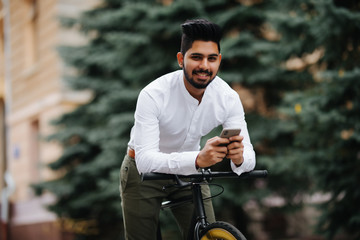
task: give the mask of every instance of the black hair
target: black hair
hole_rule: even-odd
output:
[[[220,27],[216,24],[204,19],[197,19],[193,20],[189,20],[181,25],[182,31],[181,48],[181,52],[184,56],[187,50],[191,48],[193,43],[195,40],[210,41],[214,42],[218,45],[218,49],[220,53],[220,42],[222,35],[222,31]]]

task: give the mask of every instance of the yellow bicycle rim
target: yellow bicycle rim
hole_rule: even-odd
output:
[[[213,228],[215,229],[211,229],[208,231],[206,233],[201,239],[202,240],[236,240],[236,239],[231,233],[224,229],[220,228]]]

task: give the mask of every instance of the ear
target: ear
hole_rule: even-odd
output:
[[[177,53],[177,58],[179,66],[182,68],[183,68],[183,63],[184,57],[182,53],[180,52]]]

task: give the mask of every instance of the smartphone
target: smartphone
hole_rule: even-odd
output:
[[[241,131],[241,129],[223,129],[220,135],[221,138],[229,138],[233,136],[239,135]]]

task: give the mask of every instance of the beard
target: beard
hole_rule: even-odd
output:
[[[195,81],[194,78],[190,77],[185,68],[184,66],[183,68],[183,72],[186,80],[194,87],[198,89],[204,89],[213,81],[216,76],[216,74],[207,82],[204,83],[198,82]],[[193,75],[199,73],[204,73],[210,75],[208,76],[212,76],[213,73],[208,71],[198,70],[199,71],[194,70],[192,73]]]

